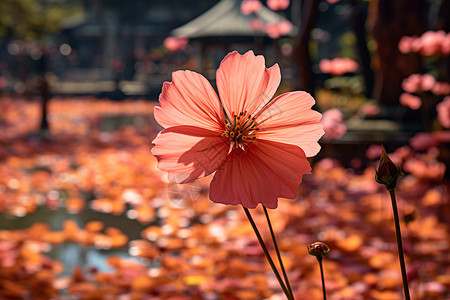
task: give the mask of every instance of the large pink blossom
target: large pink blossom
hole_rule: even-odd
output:
[[[280,69],[277,64],[266,70],[264,56],[255,56],[251,50],[241,55],[235,51],[227,55],[222,61],[216,74],[217,88],[220,98],[206,79],[200,74],[190,71],[177,71],[172,74],[172,82],[165,82],[159,100],[160,106],[155,107],[155,119],[164,128],[153,141],[155,145],[152,150],[158,161],[158,168],[167,172],[171,181],[182,183],[187,183],[208,175],[215,173],[210,186],[210,199],[215,202],[234,205],[241,204],[247,208],[254,208],[260,203],[268,208],[277,208],[278,197],[295,198],[303,175],[309,173],[311,169],[306,157],[313,156],[321,149],[317,141],[323,134],[319,113],[310,109],[315,102],[308,93],[300,91],[285,93],[271,100],[281,81]]]
[[[443,101],[438,104],[437,104],[436,108],[438,115],[437,113],[437,118],[439,122],[442,126],[446,128],[450,128],[450,96],[446,96]]]

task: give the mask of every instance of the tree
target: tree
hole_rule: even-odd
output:
[[[297,69],[298,87],[299,88],[308,92],[314,95],[314,78],[312,70],[312,64],[309,49],[309,43],[311,35],[311,31],[314,27],[317,17],[319,0],[304,0],[299,3],[296,3],[292,9],[293,13],[297,15],[297,24],[294,24],[301,30],[295,40],[294,49],[295,61]]]
[[[51,34],[58,31],[61,27],[63,20],[70,16],[73,9],[77,2],[68,0],[0,0],[0,35],[3,39],[2,47],[0,45],[0,51],[5,51],[9,43],[14,40],[19,40],[36,44],[41,53],[37,65],[37,70],[39,78],[39,90],[42,100],[42,113],[41,130],[48,130],[47,112],[47,108],[49,97],[49,87],[45,75],[47,68],[48,52],[46,46],[51,40]]]
[[[377,43],[377,48],[375,58],[376,73],[373,97],[378,100],[381,104],[388,105],[396,105],[402,92],[401,87],[401,81],[409,75],[420,71],[420,59],[419,55],[413,54],[403,55],[398,49],[398,43],[401,37],[407,35],[421,35],[425,30],[426,20],[425,16],[426,8],[425,0],[373,0],[370,10],[372,26],[372,35]]]

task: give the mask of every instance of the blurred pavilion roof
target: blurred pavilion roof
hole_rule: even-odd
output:
[[[261,19],[265,24],[270,23],[276,23],[288,20],[287,19],[263,5],[259,11],[245,16],[240,10],[241,0],[223,0],[198,17],[187,23],[173,30],[171,34],[175,36],[193,38],[230,37],[245,37],[268,36],[263,30],[253,30],[251,27],[251,21],[255,19]],[[294,25],[288,35],[295,35],[297,30]]]

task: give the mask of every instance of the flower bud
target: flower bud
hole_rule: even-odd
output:
[[[322,242],[315,242],[307,246],[309,254],[316,257],[318,259],[320,259],[326,255],[331,250],[329,246]]]
[[[404,176],[399,167],[399,166],[395,165],[389,157],[384,147],[382,145],[382,152],[378,169],[376,172],[375,179],[378,183],[385,185],[387,190],[390,191],[395,189],[396,185],[398,179]]]

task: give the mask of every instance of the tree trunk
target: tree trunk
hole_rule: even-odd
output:
[[[400,53],[398,49],[398,43],[401,37],[407,35],[419,35],[423,33],[425,29],[425,20],[426,8],[424,0],[374,0],[371,4],[370,11],[372,23],[372,34],[377,44],[377,48],[374,65],[376,72],[375,84],[373,98],[377,99],[380,103],[389,106],[397,105],[399,97],[402,92],[401,85],[402,80],[413,73],[420,72],[421,59],[419,55],[415,53],[407,54]]]
[[[374,74],[371,65],[371,55],[369,50],[367,46],[366,31],[366,18],[364,10],[364,4],[359,0],[350,0],[353,7],[352,20],[352,25],[356,38],[357,48],[360,60],[360,64],[364,80],[365,86],[365,96],[369,98],[373,95],[374,82]]]
[[[300,24],[296,24],[299,29],[299,33],[295,40],[294,51],[294,58],[296,66],[298,82],[298,88],[308,92],[313,95],[315,87],[314,84],[314,78],[312,70],[312,64],[309,49],[309,44],[311,32],[315,24],[317,18],[318,8],[318,0],[304,0],[301,6],[297,5],[298,12],[296,14],[300,16],[298,19]]]
[[[46,74],[47,70],[47,50],[43,48],[42,50],[42,57],[40,58],[39,65],[38,70],[39,68],[39,91],[42,103],[41,108],[41,120],[40,131],[46,131],[49,129],[48,116],[48,104],[50,97],[50,89],[49,84],[47,80]]]

